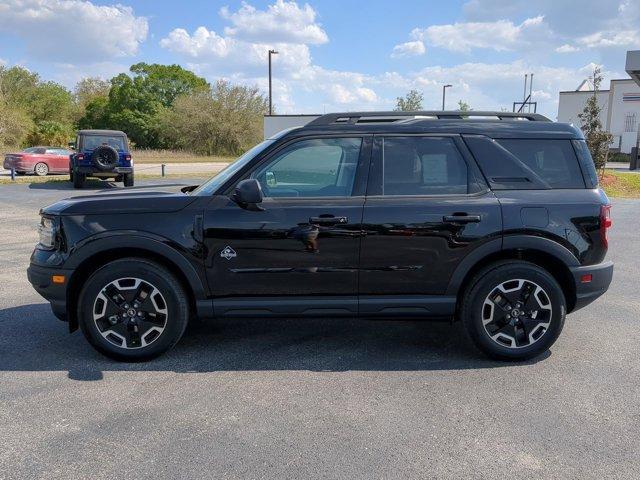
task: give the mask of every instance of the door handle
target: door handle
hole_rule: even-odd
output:
[[[459,224],[470,223],[480,223],[481,219],[480,215],[467,215],[464,214],[460,215],[447,215],[443,216],[443,222],[448,223],[455,223]]]
[[[345,224],[348,222],[348,218],[346,216],[342,216],[336,217],[332,215],[323,215],[316,217],[309,217],[309,223],[313,224],[330,225],[341,224]]]

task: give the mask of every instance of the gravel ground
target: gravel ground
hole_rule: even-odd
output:
[[[612,288],[600,301],[568,317],[565,330],[553,349],[532,362],[509,364],[486,360],[471,347],[458,324],[344,320],[215,321],[191,327],[175,350],[150,364],[118,364],[97,354],[77,332],[71,335],[28,284],[25,271],[36,236],[37,208],[75,193],[66,184],[0,185],[0,282],[0,478],[297,478],[609,478],[632,479],[640,477],[640,347],[638,286],[640,282],[640,241],[637,236],[640,201],[614,201],[610,256],[617,264]],[[139,182],[140,188],[154,188],[151,182]],[[174,190],[181,185],[165,183],[162,187]]]

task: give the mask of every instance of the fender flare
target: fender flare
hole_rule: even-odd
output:
[[[164,257],[169,261],[179,267],[181,273],[187,280],[196,300],[204,299],[207,295],[206,280],[199,275],[195,267],[180,250],[185,248],[160,236],[146,232],[128,231],[111,231],[111,232],[94,235],[80,242],[74,247],[65,264],[65,269],[75,270],[86,261],[94,256],[110,250],[128,248],[142,250]]]
[[[507,250],[515,250],[519,249],[536,250],[552,256],[561,262],[569,268],[581,266],[578,258],[567,248],[555,241],[545,237],[529,235],[507,235],[500,239],[495,239],[487,242],[466,256],[458,265],[451,277],[446,292],[447,295],[457,295],[462,284],[469,271],[481,260],[489,255],[495,254]]]

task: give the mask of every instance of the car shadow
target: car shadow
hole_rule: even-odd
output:
[[[0,310],[0,371],[66,371],[70,379],[82,381],[101,381],[104,371],[172,371],[180,373],[235,371],[304,370],[318,372],[373,371],[417,371],[479,369],[534,364],[550,356],[550,351],[528,362],[507,363],[490,360],[476,351],[465,336],[462,325],[437,322],[403,321],[373,321],[350,318],[322,319],[222,319],[193,323],[175,348],[161,357],[146,363],[122,363],[111,360],[94,351],[79,332],[69,335],[66,323],[59,321],[52,315],[48,304],[31,304]]]

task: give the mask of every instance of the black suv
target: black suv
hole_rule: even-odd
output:
[[[79,326],[90,343],[102,353],[122,361],[155,358],[178,342],[190,317],[346,316],[461,320],[476,345],[487,354],[500,359],[525,359],[548,349],[561,333],[566,314],[583,307],[604,293],[612,280],[613,263],[604,261],[607,250],[607,230],[611,225],[609,200],[598,186],[594,166],[581,132],[571,125],[552,122],[540,115],[487,112],[366,112],[323,115],[305,126],[288,130],[257,145],[212,179],[199,186],[183,188],[182,193],[140,192],[74,197],[41,209],[40,242],[33,252],[28,273],[31,284],[49,301],[56,316],[69,322],[71,332]]]

